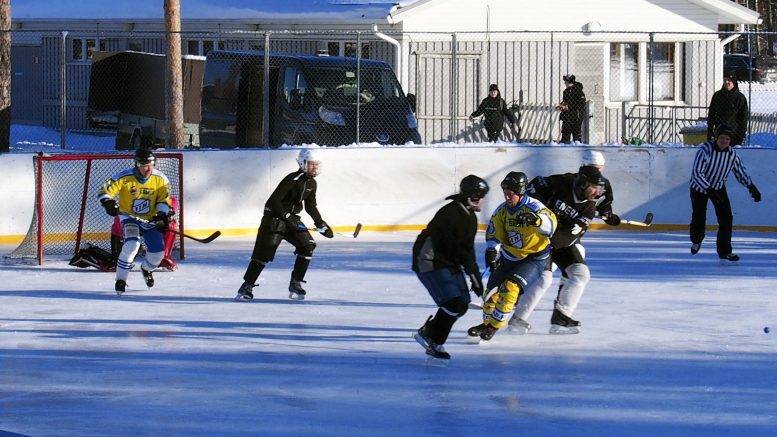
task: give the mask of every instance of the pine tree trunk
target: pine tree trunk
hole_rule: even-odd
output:
[[[0,153],[6,152],[10,152],[11,99],[11,23],[10,0],[0,0]]]
[[[181,149],[185,147],[184,138],[183,95],[181,48],[180,0],[165,0],[164,4],[167,41],[167,100],[166,104],[168,133],[167,142],[167,148]]]

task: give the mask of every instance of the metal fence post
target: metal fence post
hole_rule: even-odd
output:
[[[360,143],[360,121],[361,115],[360,111],[361,107],[360,103],[361,83],[361,32],[357,30],[356,39],[356,44],[357,48],[356,53],[357,66],[356,83],[356,91],[355,95],[356,99],[356,132],[355,143],[358,144]]]
[[[263,74],[264,78],[263,82],[262,101],[263,108],[262,117],[262,138],[263,146],[269,147],[270,143],[269,133],[270,121],[269,85],[270,79],[270,61],[269,57],[270,51],[270,32],[265,32],[264,37],[264,57]]]
[[[60,69],[60,118],[59,122],[60,134],[60,147],[64,150],[66,147],[66,114],[67,92],[66,56],[67,52],[66,47],[66,38],[68,34],[68,31],[62,31],[61,34]]]
[[[457,37],[456,33],[452,33],[451,46],[451,62],[449,102],[450,119],[449,134],[449,141],[454,143],[455,137],[456,109],[456,103],[457,95],[456,91],[457,75]]]

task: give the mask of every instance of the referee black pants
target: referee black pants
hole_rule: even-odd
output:
[[[717,217],[718,225],[717,240],[716,240],[718,256],[724,256],[730,254],[732,250],[731,242],[732,234],[733,219],[730,201],[725,186],[720,189],[715,191],[718,196],[718,200],[711,199],[706,193],[702,193],[690,188],[690,194],[692,209],[692,216],[690,226],[690,238],[692,243],[701,243],[705,236],[707,205],[709,199],[712,203]]]

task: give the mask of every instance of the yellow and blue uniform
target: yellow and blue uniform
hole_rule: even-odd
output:
[[[499,205],[492,215],[486,234],[487,247],[499,250],[501,260],[499,265],[490,276],[487,285],[488,290],[498,287],[498,291],[485,300],[483,310],[484,323],[498,329],[507,323],[522,290],[540,275],[550,254],[550,238],[557,228],[557,218],[554,213],[538,200],[525,195],[518,205],[511,207],[506,203]],[[517,217],[530,212],[539,217],[536,224],[522,225]]]
[[[150,221],[159,211],[167,215],[170,211],[170,185],[169,180],[163,173],[156,169],[146,178],[142,178],[132,167],[118,173],[108,180],[98,192],[98,201],[105,199],[114,199],[118,197],[119,217],[124,221],[131,215]],[[145,229],[151,229],[153,225],[140,224]]]

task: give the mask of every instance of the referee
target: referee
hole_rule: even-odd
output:
[[[712,201],[718,221],[717,244],[717,252],[721,262],[732,263],[739,261],[739,256],[732,253],[731,243],[733,220],[731,206],[725,184],[727,178],[732,169],[738,182],[747,187],[755,202],[760,202],[761,194],[753,183],[736,151],[731,146],[731,139],[734,135],[733,129],[725,125],[720,125],[715,130],[714,140],[710,140],[699,147],[693,163],[690,187],[690,195],[692,207],[692,216],[690,226],[691,254],[695,255],[700,249],[705,234],[707,203],[708,199]]]

